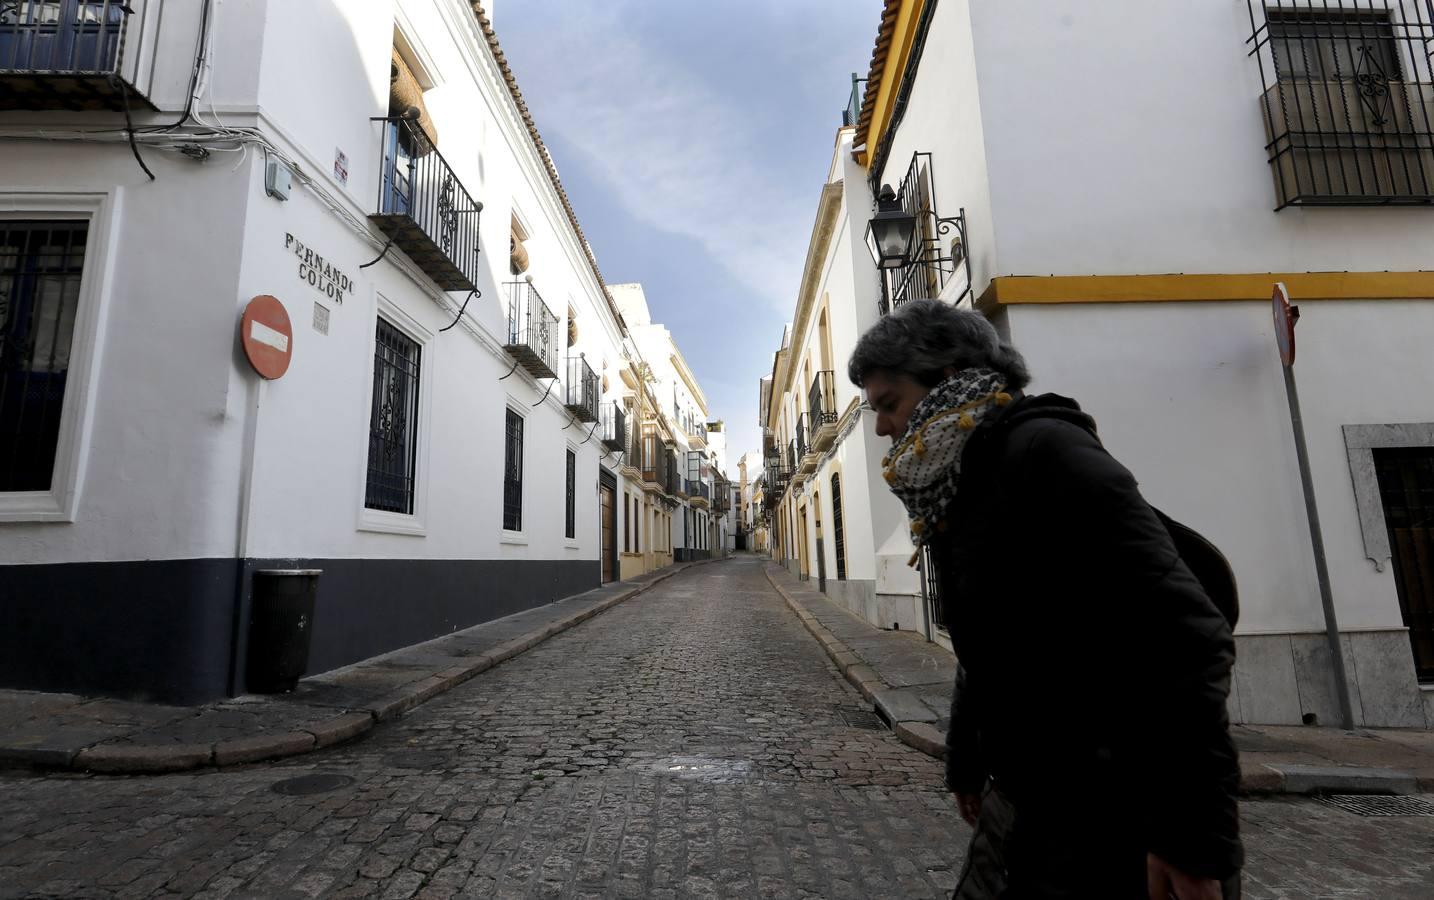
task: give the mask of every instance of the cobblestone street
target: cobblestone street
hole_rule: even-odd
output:
[[[11,772],[0,776],[0,886],[2,897],[529,897],[758,896],[767,897],[939,897],[951,893],[967,831],[941,787],[941,765],[881,730],[860,726],[865,706],[764,578],[761,563],[751,558],[694,568],[377,729],[360,741],[281,763],[158,777],[92,777]],[[1363,818],[1304,799],[1246,802],[1250,897],[1428,897],[1434,892],[1434,818]],[[322,793],[291,795],[274,791],[275,784],[314,773],[353,779]]]

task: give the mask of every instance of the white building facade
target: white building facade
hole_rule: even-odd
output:
[[[652,553],[634,564],[622,547],[654,547],[653,522],[619,501],[643,484],[626,460],[641,357],[611,300],[481,5],[467,0],[85,2],[18,5],[0,14],[0,56],[20,66],[0,73],[0,324],[6,339],[0,436],[0,685],[191,702],[243,691],[251,573],[261,568],[322,568],[310,661],[314,673],[557,599],[671,560]],[[259,378],[235,338],[250,298],[272,295],[286,308],[293,333],[264,339],[285,344],[292,360],[280,379]]]
[[[852,106],[827,191],[841,194],[828,261],[808,278],[847,279],[859,322],[909,300],[928,296],[982,310],[1027,357],[1035,377],[1030,391],[1072,395],[1098,420],[1107,448],[1134,472],[1150,502],[1205,534],[1227,554],[1239,578],[1242,607],[1231,712],[1237,722],[1337,724],[1340,713],[1270,307],[1273,284],[1284,282],[1302,312],[1295,366],[1355,723],[1370,726],[1434,726],[1434,573],[1428,498],[1434,495],[1434,275],[1429,272],[1434,235],[1434,101],[1428,4],[1230,0],[1160,9],[1131,0],[1040,9],[990,0],[893,0],[887,3],[864,96]],[[917,223],[917,243],[906,261],[881,279],[860,240],[885,185]],[[798,516],[776,525],[797,533],[795,556],[815,549]],[[802,306],[842,292],[829,284],[799,298],[797,320],[813,317]],[[786,352],[801,367],[809,356],[800,322]],[[775,403],[765,414],[776,431],[800,409]],[[833,337],[833,358],[844,362],[852,344]]]

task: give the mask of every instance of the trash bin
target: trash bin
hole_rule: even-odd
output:
[[[322,569],[266,569],[253,572],[246,674],[246,690],[256,693],[278,693],[292,691],[308,666],[318,581]]]

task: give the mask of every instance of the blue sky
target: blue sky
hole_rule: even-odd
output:
[[[721,3],[667,0],[497,0],[493,25],[608,283],[642,282],[655,319],[668,325],[706,392],[713,417],[726,420],[734,476],[736,455],[760,448],[757,420],[758,379],[768,372],[784,324],[793,313],[802,264],[853,71],[865,76],[883,4],[878,0],[726,0]]]

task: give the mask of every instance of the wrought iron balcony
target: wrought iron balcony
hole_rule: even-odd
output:
[[[687,483],[687,494],[694,508],[703,508],[710,505],[711,489],[709,485],[699,479],[689,479]]]
[[[938,211],[932,156],[931,152],[916,152],[896,192],[903,212],[915,218],[915,236],[911,244],[910,254],[904,265],[880,271],[882,293],[878,309],[884,316],[908,301],[921,299],[937,299],[945,293],[948,283],[956,276],[965,279],[951,301],[957,304],[971,294],[973,287],[970,268],[967,226],[964,207],[953,217],[942,217]]]
[[[620,401],[613,401],[602,406],[602,420],[601,424],[602,444],[610,450],[621,451],[627,446],[627,415]]]
[[[0,0],[0,109],[96,109],[123,110],[127,101],[132,105],[153,108],[148,100],[135,89],[133,71],[125,72],[123,53],[131,17],[145,5],[137,0]]]
[[[564,387],[564,403],[569,412],[581,422],[590,423],[598,421],[601,390],[600,382],[598,376],[586,362],[584,356],[569,357],[567,361],[567,377]]]
[[[478,281],[479,221],[482,205],[471,197],[418,123],[405,118],[382,118],[383,137],[377,213],[368,217],[406,254],[445,291],[470,291],[475,289]]]
[[[813,380],[808,393],[808,410],[810,434],[810,442],[814,451],[821,451],[827,449],[835,439],[839,417],[836,407],[835,382],[835,375],[833,370],[824,370],[817,373]]]
[[[669,444],[665,444],[659,456],[659,481],[665,493],[675,496],[680,493],[682,488],[681,479],[677,463],[675,449]]]
[[[505,350],[535,378],[558,378],[559,354],[559,320],[548,308],[530,281],[508,282],[508,332]]]
[[[1377,7],[1354,0],[1327,0],[1319,6],[1268,8],[1264,2],[1248,1],[1254,31],[1248,42],[1264,84],[1260,107],[1266,130],[1268,156],[1276,186],[1276,207],[1409,205],[1434,203],[1434,75],[1429,48],[1434,38],[1434,8],[1424,0],[1392,0]]]
[[[859,120],[862,100],[862,92],[858,86],[868,80],[859,77],[857,73],[851,73],[851,89],[846,107],[842,110],[842,127],[851,127],[856,125]]]
[[[645,490],[660,490],[666,477],[665,460],[660,447],[657,426],[651,422],[641,427],[639,436],[637,427],[633,428],[635,444],[638,450],[634,455],[633,467],[641,472]]]

